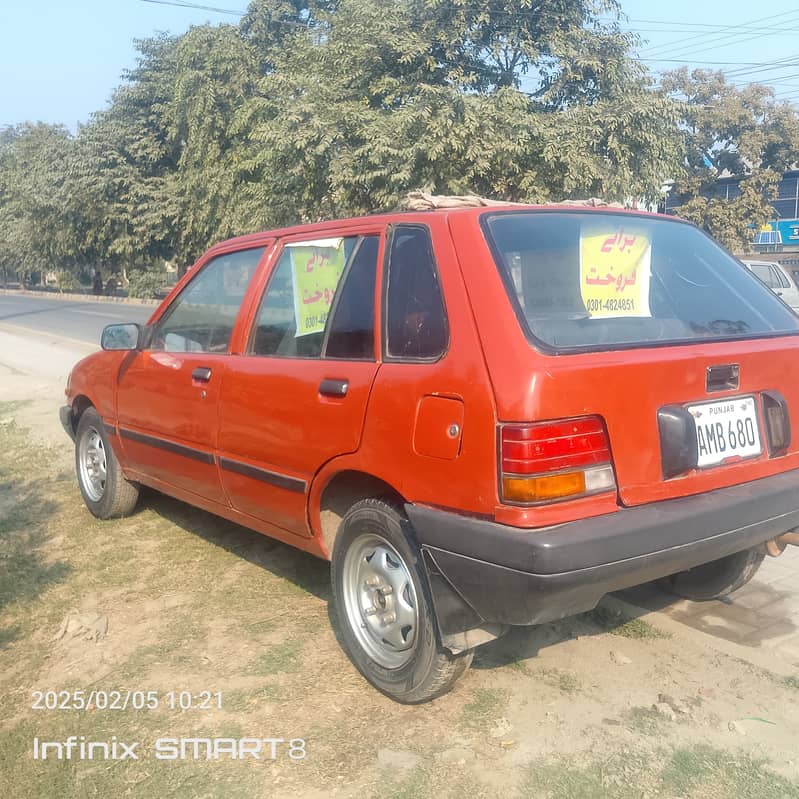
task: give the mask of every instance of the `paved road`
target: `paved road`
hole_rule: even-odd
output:
[[[0,324],[4,323],[99,345],[101,331],[106,325],[121,322],[133,322],[144,323],[152,313],[156,306],[109,302],[88,301],[84,302],[35,297],[28,295],[0,294]]]

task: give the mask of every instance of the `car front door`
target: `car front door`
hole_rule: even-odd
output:
[[[225,501],[214,456],[217,434],[219,392],[233,332],[246,291],[265,249],[261,247],[221,253],[196,268],[196,273],[165,311],[147,331],[148,342],[143,350],[130,353],[119,371],[117,395],[117,422],[121,445],[129,468],[168,492],[173,487],[219,503]]]
[[[220,402],[218,450],[221,481],[232,505],[240,511],[299,535],[309,536],[306,512],[307,493],[313,476],[323,464],[335,456],[355,451],[359,445],[367,402],[378,367],[374,333],[376,271],[381,244],[380,229],[361,229],[319,239],[295,238],[284,241],[275,256],[244,353],[228,358]]]

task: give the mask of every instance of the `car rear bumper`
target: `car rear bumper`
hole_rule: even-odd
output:
[[[443,643],[453,649],[465,649],[463,632],[495,625],[532,625],[589,610],[607,593],[657,579],[753,547],[799,526],[799,469],[778,475],[694,496],[669,500],[546,528],[521,529],[410,503],[405,508],[421,547]]]

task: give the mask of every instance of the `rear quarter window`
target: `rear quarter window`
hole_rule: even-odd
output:
[[[482,217],[483,228],[520,323],[530,340],[546,349],[558,351],[582,351],[716,339],[734,339],[799,333],[799,320],[743,266],[705,234],[692,225],[659,217],[620,213],[542,211],[490,212]]]

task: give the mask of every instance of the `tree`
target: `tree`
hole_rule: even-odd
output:
[[[177,38],[162,35],[154,38],[136,41],[139,54],[137,66],[126,74],[124,84],[115,91],[108,108],[97,114],[79,132],[80,174],[95,222],[93,229],[100,264],[111,268],[145,266],[175,257],[178,244],[176,233],[180,208],[174,179],[182,147],[168,127],[167,111],[175,93]]]
[[[140,57],[108,105],[72,136],[63,128],[24,125],[0,136],[0,262],[76,270],[88,266],[146,270],[167,258],[185,266],[216,240],[261,228],[394,208],[409,190],[421,188],[440,193],[476,192],[497,198],[538,201],[593,195],[609,199],[656,198],[663,180],[676,174],[680,161],[679,106],[652,86],[639,63],[630,57],[631,37],[612,20],[619,6],[612,0],[253,0],[240,25],[196,26],[180,37],[161,36],[137,42]]]
[[[799,162],[799,119],[794,108],[786,103],[777,103],[772,88],[754,84],[741,88],[728,84],[722,72],[682,69],[665,74],[662,83],[663,89],[682,105],[681,128],[685,142],[685,172],[676,186],[682,203],[675,212],[703,228],[730,249],[738,252],[747,250],[752,240],[752,227],[759,227],[773,217],[774,212],[768,201],[773,196],[783,172]],[[728,176],[739,177],[740,194],[730,200],[716,196],[717,178]]]
[[[213,241],[250,231],[264,216],[264,211],[255,206],[248,185],[253,179],[242,159],[250,133],[246,125],[237,124],[237,115],[245,100],[254,96],[259,75],[257,54],[252,44],[245,40],[234,25],[192,27],[178,42],[176,51],[174,92],[164,110],[164,117],[171,140],[179,146],[179,155],[173,176],[173,191],[178,203],[176,226],[176,251],[180,260],[191,262]]]
[[[75,185],[75,141],[63,126],[27,123],[5,131],[0,146],[0,261],[8,271],[27,277],[34,271],[49,269],[73,269],[90,257],[84,238],[88,227],[80,197]]]
[[[255,108],[252,138],[260,146],[250,150],[250,171],[268,177],[265,195],[278,223],[394,207],[408,190],[420,187],[439,192],[475,191],[506,199],[545,200],[593,194],[619,200],[634,195],[654,197],[678,163],[677,106],[653,90],[626,52],[630,42],[613,27],[605,29],[582,0],[551,0],[534,6],[527,0],[456,3],[425,0],[386,3],[379,0],[340,0],[334,13],[317,12],[326,33],[295,31],[248,105]],[[521,90],[525,76],[534,78],[537,88],[529,93]]]

